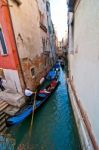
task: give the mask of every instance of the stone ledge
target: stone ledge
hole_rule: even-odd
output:
[[[10,106],[8,106],[3,112],[11,116],[14,116],[20,109],[21,108]]]
[[[24,95],[18,93],[12,92],[8,90],[4,90],[6,91],[1,91],[0,94],[0,100],[2,100],[13,106],[21,108],[19,107],[22,107],[25,103],[25,99]]]

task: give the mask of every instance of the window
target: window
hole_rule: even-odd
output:
[[[35,69],[33,68],[31,68],[31,74],[33,78],[35,75]]]
[[[41,11],[39,11],[40,17],[40,23],[43,24],[44,24],[44,13],[43,15]]]
[[[44,38],[42,38],[43,50],[43,52],[46,51],[46,42]]]
[[[49,13],[49,6],[47,2],[46,5],[46,9]]]
[[[2,55],[6,55],[7,53],[7,51],[4,39],[1,27],[0,30],[0,52]]]
[[[15,2],[18,6],[22,4],[23,3],[19,0],[13,0],[13,2]]]
[[[48,26],[49,34],[51,34],[51,28],[52,27]]]

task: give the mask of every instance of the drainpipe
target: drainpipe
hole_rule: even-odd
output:
[[[19,66],[21,72],[22,78],[24,84],[24,88],[26,88],[26,84],[25,79],[23,72],[21,63],[18,51],[16,40],[14,31],[13,24],[11,16],[11,14],[9,6],[10,5],[8,0],[6,0],[7,2],[9,14],[10,19],[11,23],[12,31],[13,31],[13,35],[15,43],[17,55],[18,56]]]

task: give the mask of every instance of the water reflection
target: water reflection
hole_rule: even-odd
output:
[[[14,150],[15,149],[16,141],[12,136],[11,134],[7,134],[3,135],[0,135],[0,150]]]

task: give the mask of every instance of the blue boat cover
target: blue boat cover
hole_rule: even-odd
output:
[[[59,69],[60,68],[60,64],[58,63],[57,62],[54,66],[55,69]]]
[[[50,78],[51,80],[55,78],[56,74],[57,73],[53,70],[52,70],[48,73],[47,78]]]
[[[38,96],[43,97],[45,98],[46,96],[46,94],[40,94],[39,92]]]

